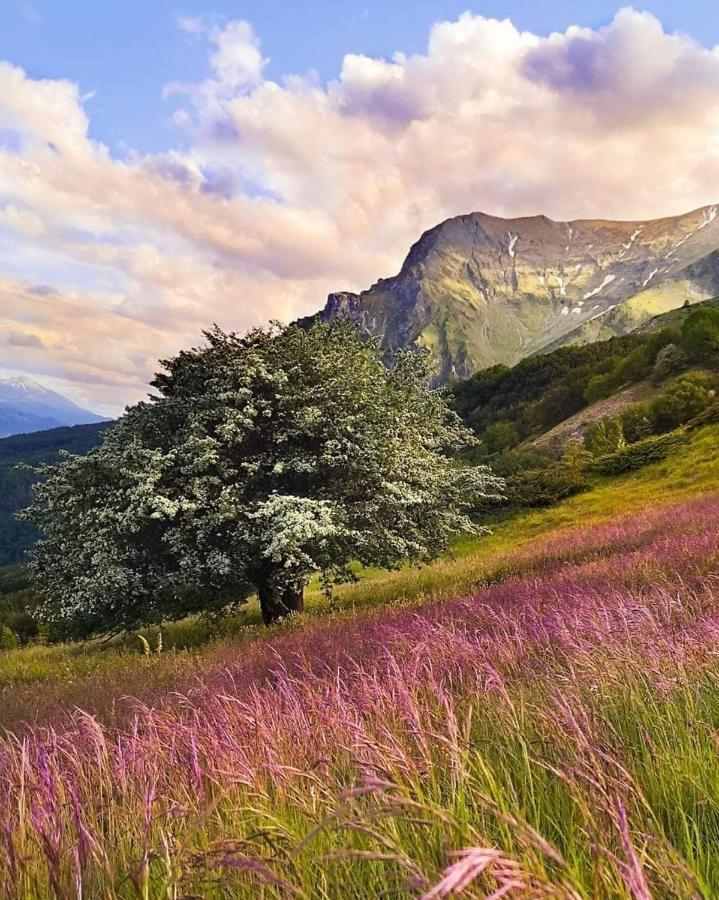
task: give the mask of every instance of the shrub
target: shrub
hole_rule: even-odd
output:
[[[615,387],[615,381],[613,372],[609,372],[601,375],[596,375],[589,380],[585,389],[584,395],[586,400],[590,405],[610,395],[613,391]]]
[[[669,431],[689,421],[709,406],[716,395],[714,380],[704,373],[694,372],[681,376],[661,395],[654,400],[650,405],[656,431]]]
[[[652,380],[655,384],[659,384],[669,377],[686,368],[688,364],[688,358],[685,352],[674,343],[670,343],[660,350],[657,356],[653,367],[651,376]]]
[[[653,434],[654,430],[654,422],[652,416],[651,410],[647,404],[635,404],[624,410],[621,414],[621,419],[625,437],[628,443],[635,443]]]
[[[719,309],[700,309],[690,314],[683,323],[681,331],[681,344],[691,359],[701,361],[711,361],[716,360],[719,353]]]
[[[662,459],[679,449],[684,443],[686,439],[684,430],[656,436],[652,436],[594,460],[590,467],[592,472],[604,475],[616,475],[631,471]]]
[[[4,651],[16,649],[19,645],[19,641],[17,636],[8,626],[0,625],[0,651]]]
[[[582,440],[575,439],[568,442],[561,459],[561,463],[564,468],[571,473],[578,475],[583,474],[592,458],[590,453],[584,448]]]
[[[563,499],[587,489],[590,483],[584,472],[559,463],[553,466],[540,470],[533,470],[509,477],[506,481],[506,493],[508,502],[512,505],[535,507],[549,506]]]
[[[531,470],[542,469],[554,464],[557,460],[549,451],[533,447],[523,447],[506,451],[498,455],[491,460],[492,470],[501,477],[505,477],[522,473]]]
[[[687,422],[686,429],[694,429],[702,426],[719,422],[719,401],[715,399],[712,403],[696,416]]]
[[[504,451],[517,444],[519,440],[519,435],[516,427],[513,423],[503,421],[494,423],[487,428],[482,436],[482,442],[490,455]]]
[[[618,386],[627,382],[635,382],[644,378],[650,371],[657,352],[652,343],[648,342],[632,350],[616,367],[613,372],[613,378],[614,386]]]
[[[585,448],[594,456],[600,456],[612,453],[623,448],[626,444],[621,419],[608,417],[591,424],[585,432],[584,441]]]

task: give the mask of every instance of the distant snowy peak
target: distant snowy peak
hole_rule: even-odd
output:
[[[66,403],[74,405],[71,401],[60,394],[46,387],[29,377],[20,375],[7,378],[0,378],[0,396],[8,394],[15,396],[32,396],[55,397]]]
[[[0,384],[20,390],[35,391],[47,391],[44,387],[37,382],[26,376],[15,376],[5,379],[0,379]]]
[[[93,423],[104,421],[104,417],[98,415],[81,407],[61,394],[41,384],[26,376],[20,375],[0,379],[0,437],[21,433],[27,433],[59,427]]]

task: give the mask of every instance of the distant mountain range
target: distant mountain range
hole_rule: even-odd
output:
[[[719,295],[719,206],[709,206],[681,216],[650,221],[623,222],[599,220],[557,222],[543,216],[507,220],[477,212],[449,219],[424,234],[411,249],[398,275],[381,280],[363,293],[331,293],[324,310],[302,322],[346,316],[377,337],[388,354],[405,347],[428,347],[436,357],[436,384],[470,376],[474,371],[498,363],[512,365],[528,355],[565,345],[595,341],[630,332],[658,314]]]
[[[29,378],[22,376],[0,379],[0,438],[16,434],[30,433],[59,427],[104,422],[105,418],[82,408],[62,395],[43,386]]]

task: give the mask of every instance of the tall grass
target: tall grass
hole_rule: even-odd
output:
[[[719,896],[719,612],[717,598],[719,496],[633,514],[616,521],[564,531],[507,554],[502,572],[459,595],[331,620],[216,648],[175,692],[147,690],[130,715],[97,718],[79,711],[61,726],[36,726],[0,743],[0,889],[7,897],[282,897],[323,898],[484,896],[645,898]]]

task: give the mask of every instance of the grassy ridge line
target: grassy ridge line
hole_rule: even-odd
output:
[[[77,644],[32,647],[0,654],[0,725],[15,725],[24,719],[42,718],[60,707],[87,705],[111,716],[117,698],[127,694],[140,697],[160,691],[201,673],[203,666],[230,641],[234,644],[266,640],[287,629],[322,628],[325,620],[361,612],[371,615],[376,609],[470,594],[480,585],[531,570],[533,555],[522,552],[537,544],[535,556],[542,557],[542,541],[581,525],[601,522],[642,508],[675,502],[703,493],[719,491],[719,426],[712,425],[693,432],[683,453],[628,475],[604,480],[592,490],[566,500],[551,509],[519,513],[495,524],[493,534],[481,538],[463,539],[456,543],[453,559],[443,559],[428,567],[390,572],[361,572],[358,584],[341,586],[330,604],[319,591],[307,592],[307,614],[291,624],[268,630],[259,625],[259,614],[255,603],[217,627],[188,620],[163,627],[163,646],[175,652],[149,657],[138,656],[139,643],[106,649]],[[157,629],[145,632],[152,646],[156,646]],[[35,686],[43,682],[43,691],[39,695]],[[99,701],[95,708],[91,701],[95,695]]]

